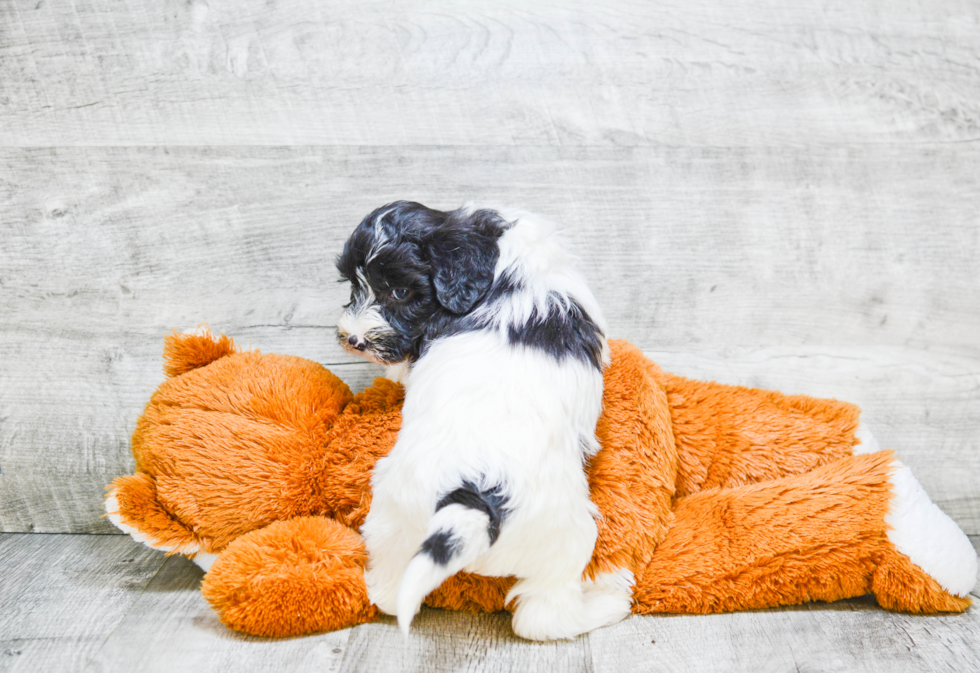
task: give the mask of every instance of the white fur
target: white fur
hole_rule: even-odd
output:
[[[406,384],[411,370],[408,362],[399,362],[385,367],[384,377],[396,383]]]
[[[601,309],[583,277],[575,269],[577,258],[568,251],[567,242],[551,222],[521,210],[498,207],[494,209],[507,221],[515,224],[501,236],[498,243],[499,255],[495,270],[495,280],[506,272],[526,285],[525,291],[515,296],[509,304],[501,307],[487,307],[476,310],[475,315],[486,315],[503,331],[512,322],[524,323],[529,319],[536,308],[539,313],[546,313],[549,294],[554,292],[565,298],[574,298],[605,335],[607,328]],[[609,364],[608,344],[604,344],[603,363]],[[466,204],[470,211],[478,208],[472,204]]]
[[[620,620],[629,614],[632,578],[622,574],[587,583],[581,578],[595,548],[597,511],[590,498],[582,459],[599,448],[594,431],[602,405],[603,375],[594,367],[571,356],[559,361],[544,352],[507,343],[507,325],[530,318],[535,307],[542,312],[550,292],[576,301],[605,333],[605,324],[595,300],[551,226],[522,212],[497,210],[514,225],[499,238],[499,260],[495,274],[510,273],[528,288],[490,315],[492,327],[436,340],[412,367],[407,382],[401,431],[392,453],[378,461],[372,479],[373,503],[362,530],[369,556],[365,577],[371,600],[406,628],[424,596],[459,566],[482,575],[518,577],[508,599],[518,599],[513,621],[515,633],[534,640],[567,638]],[[454,504],[435,512],[438,499],[460,486],[465,479],[485,488],[501,486],[507,499],[507,512],[498,538],[491,547],[486,532],[487,515]],[[429,559],[417,560],[421,543],[445,522],[471,541],[451,566],[439,570]],[[608,347],[604,342],[603,358],[608,362]]]
[[[388,237],[382,225],[384,218],[390,213],[392,209],[388,209],[374,219],[374,236],[373,245],[366,258],[366,263],[370,263],[388,243]]]
[[[363,270],[358,269],[357,273],[361,286],[364,290],[350,307],[339,317],[337,328],[341,334],[354,335],[363,340],[368,338],[375,331],[385,331],[391,328],[381,314],[375,293],[363,274]],[[360,354],[370,359],[374,359],[369,350]]]
[[[601,574],[594,580],[568,585],[566,592],[557,592],[551,587],[546,587],[539,600],[532,604],[525,599],[526,609],[515,611],[512,624],[515,631],[524,637],[534,640],[545,640],[554,638],[553,634],[557,629],[569,633],[582,632],[618,622],[631,612],[633,573],[624,569],[617,572]],[[538,590],[536,586],[525,587],[526,596]],[[507,598],[508,602],[514,595],[513,589]],[[557,618],[559,625],[553,624]]]
[[[218,555],[201,551],[191,557],[194,563],[205,572],[209,572],[211,567],[218,557]]]
[[[978,562],[975,550],[967,537],[952,519],[933,503],[913,475],[910,469],[899,461],[895,461],[896,468],[892,475],[893,495],[890,511],[885,520],[889,527],[887,535],[896,548],[935,580],[948,592],[957,596],[966,596],[973,588],[977,580]]]
[[[434,563],[429,555],[419,554],[414,556],[401,579],[397,600],[396,611],[400,628],[407,636],[412,618],[418,611],[425,596],[440,585],[445,580],[476,560],[488,551],[490,542],[487,532],[489,518],[487,514],[458,504],[452,504],[441,509],[430,519],[425,538],[440,532],[453,531],[459,535],[460,540],[469,542],[453,556],[448,564],[444,566]]]
[[[965,596],[974,588],[979,568],[977,554],[968,538],[951,518],[933,503],[907,466],[895,459],[891,480],[893,495],[885,521],[888,526],[887,536],[898,551],[905,555],[916,565],[933,578],[948,592],[957,596]],[[878,442],[865,424],[861,423],[856,433],[859,442],[853,449],[855,456],[881,450]]]
[[[853,448],[853,454],[858,455],[877,452],[881,449],[876,439],[864,423],[862,421],[854,435],[859,441]]]

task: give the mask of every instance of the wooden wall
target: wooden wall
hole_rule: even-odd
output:
[[[856,401],[884,446],[897,449],[933,497],[970,534],[980,533],[980,8],[970,2],[616,2],[331,2],[308,0],[212,2],[77,0],[4,0],[0,2],[0,531],[112,532],[101,514],[102,489],[113,477],[132,471],[128,434],[161,375],[162,335],[205,322],[247,345],[317,359],[360,388],[379,372],[346,356],[333,343],[333,326],[345,294],[332,263],[350,229],[373,207],[401,197],[448,209],[470,199],[518,205],[545,214],[566,226],[617,337],[633,340],[667,369],[693,376]]]

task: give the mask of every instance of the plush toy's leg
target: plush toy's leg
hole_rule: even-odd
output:
[[[144,472],[116,478],[108,488],[104,505],[108,518],[117,528],[130,535],[137,541],[155,549],[194,556],[201,552],[201,544],[193,532],[169,513],[158,501],[155,480]]]
[[[705,491],[676,500],[674,523],[647,567],[637,574],[634,611],[642,613],[667,612],[707,613],[795,604],[811,600],[828,601],[874,593],[883,607],[917,612],[962,611],[971,604],[967,595],[976,580],[977,558],[967,538],[927,497],[906,469],[888,451],[847,457],[804,474],[736,488]]]
[[[973,589],[977,574],[977,558],[971,544],[953,520],[933,503],[907,466],[896,460],[892,463],[894,470],[890,479],[893,495],[885,521],[888,527],[887,536],[890,543],[888,551],[879,561],[874,580],[874,592],[880,604],[891,609],[919,612],[943,611],[942,606],[923,607],[922,597],[933,593],[920,586],[922,582],[920,569],[952,595],[964,597]],[[862,423],[855,434],[858,441],[852,450],[856,456],[879,451],[879,444],[868,428]]]
[[[886,608],[914,612],[933,612],[965,609],[971,603],[966,597],[977,581],[978,560],[971,543],[954,521],[933,503],[907,466],[895,461],[891,478],[893,497],[886,518],[888,544],[875,572],[873,590],[879,603]]]
[[[667,393],[678,457],[677,496],[684,496],[709,488],[729,488],[803,473],[848,455],[858,440],[854,434],[859,426],[860,409],[855,405],[834,400],[784,395],[778,392],[692,380],[670,374],[660,373],[661,383]]]
[[[202,593],[227,627],[253,635],[282,637],[345,628],[377,618],[378,609],[369,602],[363,574],[366,557],[363,541],[358,534],[345,525],[323,517],[302,517],[277,522],[236,539],[219,556],[202,582]]]

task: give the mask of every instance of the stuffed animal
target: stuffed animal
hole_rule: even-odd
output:
[[[977,576],[977,557],[967,537],[926,495],[907,468],[888,451],[877,451],[872,437],[859,427],[859,409],[847,403],[691,380],[665,373],[631,344],[611,340],[612,361],[605,371],[604,410],[596,431],[603,448],[586,465],[592,497],[599,510],[598,539],[587,577],[624,567],[634,574],[634,613],[708,613],[833,600],[872,593],[884,608],[920,613],[964,611]],[[189,556],[207,571],[201,591],[228,627],[253,635],[284,636],[339,629],[377,618],[380,612],[369,602],[362,572],[368,560],[358,530],[371,504],[370,478],[373,464],[393,446],[399,428],[403,386],[381,377],[357,396],[323,366],[297,357],[238,351],[230,338],[206,333],[168,336],[164,350],[167,379],[153,394],[131,438],[137,472],[111,483],[104,506],[115,525],[153,548]],[[514,578],[483,577],[460,572],[427,597],[427,605],[457,610],[501,611]]]

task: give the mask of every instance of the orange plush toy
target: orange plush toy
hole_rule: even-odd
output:
[[[873,438],[858,426],[859,408],[847,403],[689,380],[663,372],[630,343],[611,341],[612,361],[605,371],[604,410],[596,431],[603,449],[586,465],[593,499],[601,513],[597,543],[587,576],[625,567],[634,574],[634,613],[707,613],[839,599],[873,593],[882,607],[919,613],[964,611],[977,575],[977,558],[967,537],[928,498],[909,471],[888,451],[876,451]],[[377,618],[379,611],[369,602],[362,572],[368,560],[358,530],[371,504],[370,477],[374,463],[392,448],[399,428],[403,387],[383,378],[358,395],[321,365],[296,357],[236,351],[232,339],[205,334],[168,336],[165,349],[167,379],[153,395],[132,436],[137,474],[118,478],[110,485],[105,507],[113,523],[150,547],[190,556],[207,571],[201,590],[227,627],[255,635],[282,636],[343,628]],[[451,609],[501,611],[514,578],[492,578],[460,573],[427,597],[427,605]]]

